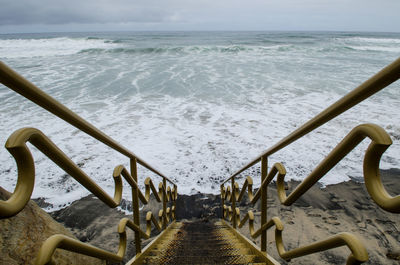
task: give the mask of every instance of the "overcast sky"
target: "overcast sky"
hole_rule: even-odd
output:
[[[348,31],[373,31],[400,32],[400,0],[240,0],[107,0],[70,0],[66,1],[50,0],[0,0],[0,33],[62,31],[155,30],[325,30]]]

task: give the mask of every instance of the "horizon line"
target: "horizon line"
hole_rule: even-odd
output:
[[[381,33],[396,34],[400,34],[400,31],[379,31],[373,30],[375,31],[363,30],[294,30],[286,30],[288,29],[282,30],[275,29],[255,30],[251,29],[245,30],[234,30],[230,29],[222,30],[224,29],[218,30],[202,30],[198,29],[188,30],[179,30],[181,29],[173,30],[136,30],[96,30],[90,31],[86,30],[82,31],[73,30],[69,31],[70,30],[48,31],[45,30],[41,31],[26,31],[4,32],[4,33],[0,31],[0,35],[23,34],[42,34],[46,33],[48,34],[71,33],[130,33],[136,33],[155,32],[153,33],[160,32],[164,33],[171,32],[169,33],[178,32],[199,32],[197,33],[205,32],[203,33],[212,32],[284,32],[291,33],[289,32],[304,33],[308,32],[321,33]]]

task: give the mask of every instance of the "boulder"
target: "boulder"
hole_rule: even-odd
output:
[[[57,222],[48,214],[31,200],[22,211],[15,216],[4,219],[0,219],[0,264],[16,265],[23,264],[33,264],[35,258],[41,246],[46,239],[55,234],[63,234],[76,239],[70,231]],[[63,250],[57,249],[52,257],[57,264],[82,264],[89,265],[105,264],[105,262],[95,258],[89,257]],[[0,200],[7,200],[12,194],[0,187]]]

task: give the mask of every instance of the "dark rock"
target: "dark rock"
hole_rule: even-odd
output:
[[[292,206],[282,206],[277,196],[276,185],[273,181],[268,188],[267,204],[268,208],[268,218],[279,216],[285,225],[284,238],[285,245],[288,250],[315,242],[340,232],[349,231],[360,237],[365,244],[370,256],[370,261],[365,264],[392,264],[398,258],[397,251],[386,251],[397,246],[400,239],[398,228],[400,223],[399,215],[388,213],[379,208],[370,197],[363,183],[352,181],[322,187],[315,185],[302,196]],[[96,198],[88,196],[59,211],[52,213],[55,218],[71,229],[80,240],[111,251],[115,251],[118,245],[119,238],[116,229],[120,219],[124,217],[133,217],[115,209],[111,209]],[[176,216],[178,220],[198,218],[205,221],[221,217],[221,201],[219,195],[197,193],[193,195],[178,195]],[[345,246],[332,251],[323,252],[300,258],[293,259],[292,263],[299,264],[313,264],[318,259],[323,264],[344,264],[349,252]],[[382,178],[385,187],[392,195],[398,195],[400,188],[400,183],[397,175],[393,175],[393,171],[382,171]],[[249,201],[246,193],[241,202],[236,203],[241,211],[241,219],[248,210],[253,210],[256,218],[256,225],[259,226],[261,204],[260,200],[253,206]],[[151,211],[157,216],[162,204],[157,202],[153,196],[147,205],[140,204],[141,210],[140,220],[143,228],[145,224],[145,216],[147,211]],[[132,232],[128,237],[128,251],[126,256],[128,260],[135,254],[134,236]],[[274,249],[273,236],[268,239],[269,252],[278,260],[279,256]],[[123,200],[120,208],[129,211],[132,206],[132,201]],[[287,195],[300,183],[292,181],[288,183]],[[158,231],[152,230],[152,236],[158,235]],[[142,240],[144,246],[152,240]],[[248,230],[245,224],[241,232]],[[284,260],[279,261],[283,264],[287,264]],[[259,244],[259,239],[253,239]],[[45,202],[41,198],[38,202]],[[172,205],[171,201],[168,206]]]
[[[214,218],[219,218],[222,216],[221,209],[221,205],[220,196],[209,194],[203,194],[199,193],[194,195],[179,195],[177,201],[177,211],[176,213],[177,219],[182,219],[203,218],[207,217]]]
[[[45,198],[43,197],[38,197],[40,198],[32,199],[40,208],[52,208],[53,205],[49,203],[47,203]]]
[[[388,258],[392,260],[395,260],[400,261],[400,252],[390,252],[390,251],[386,254],[387,258]]]
[[[94,203],[93,200],[97,200],[91,195],[90,195],[72,203],[69,207],[52,213],[53,218],[62,223],[68,227],[73,227],[78,229],[82,229],[87,227],[91,222],[97,218],[102,215],[106,215],[112,211],[108,206],[103,203]]]
[[[120,206],[122,210],[132,211],[132,202],[130,201],[124,200],[126,199],[122,199],[121,202]]]

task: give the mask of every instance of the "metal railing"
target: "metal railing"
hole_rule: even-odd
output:
[[[136,254],[140,254],[142,250],[141,245],[141,238],[150,238],[152,223],[159,230],[164,230],[171,221],[175,222],[175,217],[177,193],[177,185],[143,160],[50,96],[24,78],[0,61],[0,79],[1,83],[84,132],[130,159],[130,172],[120,164],[114,170],[113,175],[115,186],[114,197],[110,196],[87,175],[42,132],[34,128],[25,128],[15,131],[7,140],[6,147],[16,161],[18,170],[18,177],[16,186],[10,198],[6,201],[0,200],[0,218],[8,218],[19,213],[29,201],[32,194],[35,182],[35,167],[33,158],[29,149],[25,143],[29,142],[36,147],[56,164],[80,183],[93,194],[110,207],[114,208],[120,205],[122,197],[122,179],[128,182],[132,190],[132,205],[133,219],[123,218],[118,225],[118,231],[120,238],[119,247],[117,253],[109,252],[63,235],[55,235],[47,239],[42,246],[36,259],[36,264],[51,264],[52,256],[56,248],[60,248],[110,261],[119,262],[124,258],[127,243],[126,226],[134,231]],[[157,201],[162,203],[162,210],[159,211],[158,220],[153,216],[152,212],[148,212],[146,216],[146,232],[140,228],[140,221],[139,200],[144,204],[149,203],[151,191]],[[145,178],[145,195],[140,191],[138,183],[137,163],[161,177],[162,181],[159,185],[157,190],[150,178]],[[174,187],[167,186],[167,181]],[[168,203],[172,204],[169,208]]]
[[[380,177],[379,164],[381,156],[392,143],[390,137],[381,127],[371,124],[366,124],[358,126],[351,131],[331,152],[290,194],[286,195],[284,180],[286,173],[284,166],[279,163],[274,164],[268,174],[268,157],[277,152],[361,102],[400,78],[400,57],[378,73],[300,127],[263,153],[221,183],[221,196],[222,218],[228,218],[234,229],[241,228],[248,220],[250,233],[253,238],[261,237],[260,251],[267,252],[267,230],[275,225],[275,241],[279,255],[286,260],[345,245],[350,249],[351,253],[347,260],[347,264],[359,264],[368,260],[368,254],[362,243],[354,236],[349,233],[341,233],[319,242],[292,250],[286,252],[282,237],[283,225],[279,217],[274,217],[268,221],[267,216],[267,186],[277,176],[277,191],[280,202],[286,206],[291,205],[307,191],[366,137],[372,140],[365,154],[363,170],[365,183],[368,192],[377,205],[387,211],[400,214],[400,195],[393,197],[385,189]],[[244,196],[247,188],[248,199],[253,204],[261,199],[261,221],[259,230],[254,229],[254,215],[251,210],[240,220],[240,209],[236,206]],[[235,179],[240,174],[261,161],[261,184],[257,192],[253,195],[253,181],[251,177],[247,177],[241,189]],[[227,201],[231,206],[225,205]]]

